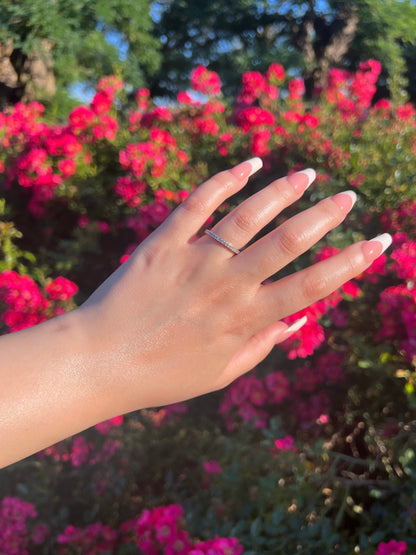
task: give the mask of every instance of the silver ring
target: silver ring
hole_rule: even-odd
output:
[[[205,230],[205,233],[211,237],[213,239],[219,243],[234,254],[239,254],[241,251],[211,231],[209,230]]]

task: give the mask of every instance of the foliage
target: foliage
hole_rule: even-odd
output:
[[[191,73],[192,91],[180,91],[176,104],[155,106],[147,89],[138,90],[133,110],[125,110],[123,85],[116,77],[102,78],[90,106],[76,106],[65,123],[45,123],[41,104],[19,105],[0,116],[1,163],[0,246],[4,255],[0,276],[1,323],[5,333],[26,327],[79,304],[206,176],[254,155],[264,159],[264,172],[246,187],[249,193],[290,170],[316,166],[318,177],[296,209],[350,186],[360,197],[347,222],[287,271],[329,256],[350,243],[390,230],[394,237],[392,252],[379,258],[371,268],[327,298],[288,318],[288,323],[306,314],[309,322],[251,374],[241,377],[224,391],[189,402],[130,414],[97,425],[0,472],[0,551],[21,554],[152,553],[296,553],[409,553],[416,550],[416,462],[415,425],[416,295],[415,180],[416,112],[413,105],[374,99],[381,64],[369,59],[353,73],[332,69],[327,85],[313,101],[305,101],[304,81],[287,77],[282,66],[272,63],[265,72],[245,72],[238,95],[231,104],[221,97],[219,76],[201,66]],[[220,210],[216,218],[241,199],[241,194]]]
[[[37,53],[53,61],[53,69],[60,89],[79,82],[96,85],[98,75],[115,73],[127,80],[136,87],[144,85],[148,76],[157,70],[160,62],[159,51],[159,42],[151,36],[152,22],[150,15],[150,6],[148,0],[107,0],[103,1],[75,0],[22,0],[18,2],[11,0],[0,0],[0,44],[12,41],[13,49],[11,57],[18,73],[30,54]],[[51,50],[45,49],[45,45],[51,46]]]
[[[375,58],[382,63],[384,71],[381,89],[386,96],[386,78],[390,93],[394,96],[401,95],[406,87],[406,60],[408,61],[407,74],[411,80],[414,66],[410,64],[415,42],[416,5],[410,0],[372,0],[341,2],[337,0],[320,1],[286,0],[273,1],[265,0],[248,1],[242,0],[228,4],[206,0],[196,3],[189,0],[156,0],[154,4],[159,18],[154,29],[155,36],[161,39],[163,59],[159,72],[150,83],[155,94],[177,92],[179,87],[183,86],[193,65],[197,63],[207,64],[220,73],[224,82],[224,91],[230,94],[236,94],[242,74],[249,69],[265,72],[269,64],[277,60],[290,70],[310,77],[312,81],[310,93],[330,67],[356,68],[362,59]],[[357,16],[357,23],[349,26],[349,21]]]

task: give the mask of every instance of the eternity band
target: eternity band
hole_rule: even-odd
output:
[[[219,243],[224,247],[230,251],[235,254],[239,254],[241,251],[211,231],[209,230],[205,230],[205,233],[211,237],[213,239]]]

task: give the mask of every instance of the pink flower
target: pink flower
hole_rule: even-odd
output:
[[[45,288],[46,292],[48,293],[51,300],[67,301],[73,297],[78,291],[78,286],[73,282],[64,277],[60,276],[54,280],[49,283]]]
[[[74,467],[79,467],[85,464],[88,459],[93,446],[82,436],[76,436],[73,441],[72,445],[72,449],[70,454],[70,458],[71,462]]]
[[[82,553],[90,553],[96,555],[107,553],[112,553],[116,545],[117,536],[117,532],[110,527],[99,522],[87,526],[85,529],[75,527],[71,525],[67,526],[63,533],[59,534],[57,540],[59,544],[67,545],[71,548],[81,548]]]
[[[219,95],[221,88],[221,82],[219,77],[217,73],[210,71],[204,66],[200,65],[194,69],[190,77],[191,85],[194,91],[199,92],[203,94],[210,95]]]
[[[123,423],[124,418],[123,415],[120,415],[102,422],[95,425],[95,429],[100,433],[104,435],[112,428],[121,426]]]
[[[237,100],[247,104],[251,104],[265,92],[267,84],[266,80],[261,73],[256,71],[244,73],[242,77],[242,89],[239,95]]]
[[[247,133],[251,128],[255,126],[274,125],[275,121],[274,115],[269,111],[259,107],[253,106],[255,107],[246,108],[240,111],[237,117],[237,122],[240,127]]]
[[[65,160],[60,160],[58,163],[58,167],[59,169],[62,173],[64,178],[67,178],[74,174],[74,173],[76,169],[75,163],[73,159],[63,159]]]
[[[270,148],[268,144],[272,136],[271,130],[265,129],[264,130],[260,130],[253,133],[252,137],[252,141],[250,149],[253,156],[257,156],[261,157],[265,156],[270,153]]]
[[[198,542],[188,553],[188,555],[239,555],[243,553],[243,547],[236,538],[217,538],[207,540],[204,542]]]
[[[405,553],[407,546],[405,542],[403,541],[390,540],[388,543],[382,542],[378,546],[375,555],[401,555]]]
[[[142,200],[142,196],[145,192],[147,187],[145,182],[141,180],[135,179],[128,176],[125,176],[118,179],[115,185],[115,192],[122,197],[122,198],[127,205],[133,208],[141,204]]]
[[[178,93],[177,98],[178,102],[181,104],[192,104],[193,102],[191,97],[187,92],[183,91],[182,91]]]
[[[277,84],[280,84],[284,81],[285,77],[285,71],[282,65],[276,63],[272,63],[269,67],[266,73],[266,77],[269,82]]]
[[[206,473],[211,475],[215,475],[221,473],[222,469],[218,462],[215,460],[211,460],[209,461],[204,461],[203,463],[203,467]]]
[[[303,79],[299,78],[295,78],[297,79],[293,79],[288,83],[289,93],[289,98],[292,99],[299,99],[305,92],[305,88]]]
[[[36,517],[37,513],[33,504],[22,500],[17,497],[5,497],[0,503],[0,553],[11,555],[29,555],[28,545],[30,538],[30,534],[27,528],[27,519]]]
[[[279,403],[289,395],[289,381],[283,372],[277,371],[266,376],[265,381],[266,387],[270,397],[271,402],[275,403]]]
[[[69,116],[69,121],[72,127],[76,130],[84,130],[90,127],[95,117],[94,112],[89,108],[85,106],[79,106],[72,111]]]
[[[107,90],[102,92],[97,92],[91,102],[91,109],[97,114],[101,114],[110,111],[114,97],[110,90]]]
[[[31,537],[31,538],[34,543],[41,544],[45,541],[46,536],[50,533],[49,527],[45,524],[41,523],[35,526],[32,532]]]
[[[297,450],[294,444],[294,440],[292,436],[290,435],[286,435],[285,437],[278,439],[275,440],[275,444],[276,448],[280,451],[287,451],[296,452]]]

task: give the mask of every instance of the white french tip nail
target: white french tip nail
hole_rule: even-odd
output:
[[[263,163],[262,159],[258,157],[255,157],[246,161],[251,164],[252,168],[250,173],[249,176],[251,176],[258,171],[263,167]]]
[[[312,168],[307,168],[295,173],[302,173],[306,175],[308,179],[308,184],[306,188],[308,188],[313,182],[316,178],[316,171]]]
[[[352,201],[352,206],[354,206],[354,205],[357,200],[357,195],[354,191],[350,190],[346,190],[341,193],[349,195]]]
[[[286,329],[286,333],[293,333],[299,330],[305,325],[307,321],[307,317],[305,316],[303,316],[303,317],[294,322],[291,326]]]
[[[383,248],[382,253],[392,244],[392,238],[390,234],[388,233],[384,233],[380,235],[375,237],[370,241],[377,241],[381,243]]]

